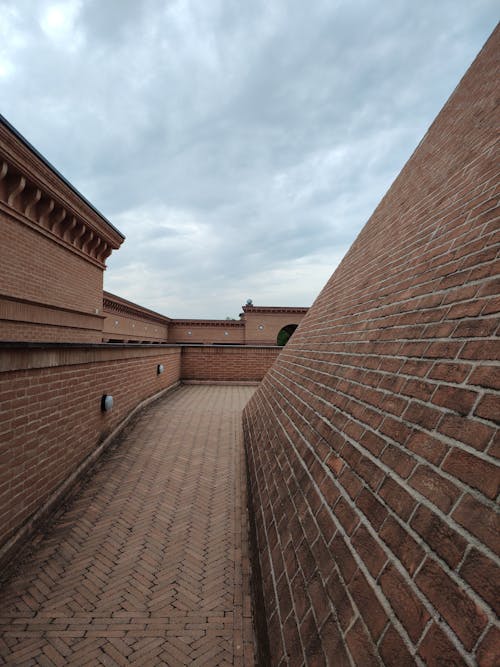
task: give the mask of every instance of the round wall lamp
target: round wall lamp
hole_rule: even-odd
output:
[[[101,411],[106,412],[112,409],[114,401],[112,395],[103,394],[101,401]]]
[[[264,325],[260,324],[258,327],[258,329],[262,331],[264,329]]]
[[[157,367],[157,374],[159,375],[163,373],[164,372],[164,368],[163,364],[158,364]]]

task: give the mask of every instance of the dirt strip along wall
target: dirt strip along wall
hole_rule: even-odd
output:
[[[178,382],[180,378],[180,348],[101,347],[60,346],[32,348],[20,346],[0,349],[0,455],[0,549],[32,516],[95,449],[141,401]],[[112,394],[115,406],[108,412],[101,411],[101,399],[104,394]],[[164,373],[157,374],[157,364],[164,364]]]
[[[496,501],[499,488],[498,448],[499,388],[498,358],[499,260],[498,153],[496,147],[499,34],[496,30],[306,316],[243,413],[272,665],[482,665],[499,664],[499,527]]]
[[[229,381],[233,382],[246,381],[261,381],[264,376],[276,359],[282,348],[276,347],[253,347],[244,346],[183,346],[181,360],[181,375],[183,380],[216,381]]]

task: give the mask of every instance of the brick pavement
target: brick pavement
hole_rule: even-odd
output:
[[[127,430],[119,445],[102,458],[93,476],[82,487],[73,501],[61,511],[44,534],[33,541],[30,555],[23,560],[0,592],[0,664],[21,666],[48,665],[156,665],[254,665],[254,658],[249,585],[243,448],[241,430],[241,410],[255,389],[247,386],[183,386],[147,408]]]

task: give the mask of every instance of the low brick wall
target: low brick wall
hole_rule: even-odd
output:
[[[260,381],[276,358],[282,348],[264,348],[216,346],[185,347],[174,345],[107,345],[0,343],[0,509],[0,562],[10,556],[18,546],[20,537],[28,533],[34,516],[69,484],[81,464],[99,454],[99,446],[141,402],[184,379],[208,382],[216,381]],[[114,399],[114,408],[108,412],[101,412],[101,397],[110,393]],[[164,373],[157,375],[157,364],[164,364]]]
[[[0,346],[0,460],[2,464],[0,478],[0,549],[37,512],[96,448],[130,413],[140,402],[179,382],[181,349],[177,347],[92,346],[64,345],[4,345]],[[114,408],[108,412],[101,412],[101,396],[111,394],[114,399]],[[157,375],[157,364],[164,364],[164,373]]]
[[[261,381],[278,356],[282,348],[276,347],[224,346],[186,346],[182,347],[181,366],[181,376],[183,380],[228,381]]]

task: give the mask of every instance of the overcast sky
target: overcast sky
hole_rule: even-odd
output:
[[[121,249],[111,256],[105,276],[105,289],[172,317],[236,317],[248,297],[257,305],[310,305],[496,25],[498,0],[60,0],[0,0],[0,112],[127,237]]]

